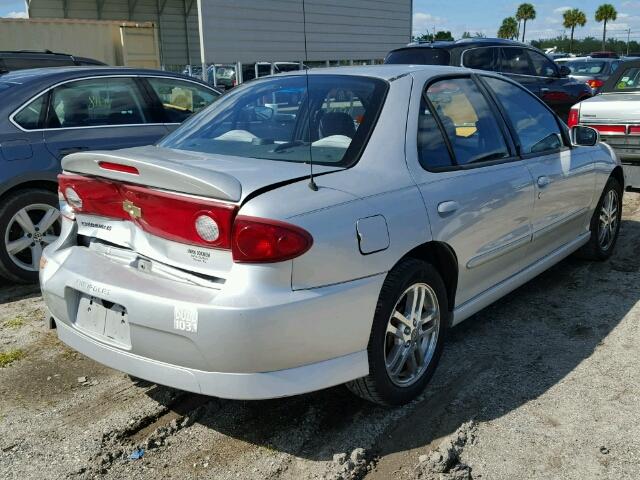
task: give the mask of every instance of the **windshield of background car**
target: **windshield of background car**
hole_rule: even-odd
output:
[[[615,78],[611,77],[605,86],[603,91],[607,93],[640,92],[640,66],[635,65],[622,70],[621,74]]]
[[[450,55],[448,51],[443,49],[423,47],[415,47],[406,49],[393,51],[388,54],[384,61],[385,64],[406,64],[429,65],[449,65],[450,59]]]
[[[572,74],[580,75],[581,74],[586,75],[601,74],[605,70],[606,66],[605,62],[592,61],[579,61],[575,62],[568,62],[564,64],[570,69]]]
[[[248,83],[223,96],[209,108],[190,119],[158,144],[162,147],[214,154],[295,162],[312,162],[326,165],[349,166],[357,160],[373,129],[387,92],[388,84],[382,80],[365,77],[338,75],[308,75],[304,74],[270,78]]]

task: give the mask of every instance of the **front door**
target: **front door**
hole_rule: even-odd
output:
[[[533,178],[535,187],[535,200],[532,220],[533,232],[533,248],[539,258],[546,255],[558,248],[569,243],[588,231],[591,205],[594,200],[595,180],[594,160],[588,148],[571,148],[562,132],[558,118],[540,101],[527,94],[518,86],[500,79],[483,76],[484,81],[495,94],[516,136],[520,152]]]
[[[155,118],[156,113],[149,108],[147,97],[139,87],[136,79],[128,77],[102,77],[65,83],[51,90],[44,139],[48,150],[59,159],[70,153],[86,150],[109,150],[153,144],[168,132],[168,128]]]
[[[408,124],[417,124],[417,129],[408,127],[407,142],[407,160],[425,201],[434,240],[446,243],[455,251],[459,266],[459,279],[455,306],[460,305],[499,283],[528,265],[527,253],[531,238],[531,218],[533,206],[533,184],[530,172],[521,160],[517,159],[504,125],[474,79],[467,76],[439,80],[425,87],[423,97],[412,100],[415,105],[420,101],[419,111]]]

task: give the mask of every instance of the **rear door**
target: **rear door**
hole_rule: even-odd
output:
[[[407,137],[407,161],[422,194],[427,210],[434,240],[446,243],[454,249],[459,263],[459,280],[456,306],[462,304],[528,266],[527,252],[531,237],[531,218],[533,206],[533,186],[531,174],[522,161],[517,158],[506,129],[493,105],[470,75],[437,80],[422,87],[423,95],[413,99]]]
[[[570,148],[556,116],[541,102],[525,92],[518,86],[498,78],[482,76],[483,79],[495,96],[510,124],[521,155],[534,180],[536,194],[532,220],[533,228],[533,248],[538,259],[574,240],[588,229],[591,205],[594,200],[595,178],[594,161],[589,149],[585,147]]]
[[[59,159],[70,153],[87,150],[109,150],[153,144],[169,131],[151,107],[150,99],[140,87],[139,80],[134,77],[97,77],[93,78],[68,82],[53,88],[50,94],[44,139],[48,150]]]

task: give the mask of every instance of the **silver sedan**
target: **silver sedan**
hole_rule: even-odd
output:
[[[570,130],[540,101],[521,86],[498,75],[451,67],[391,65],[317,70],[268,77],[237,88],[156,145],[113,152],[84,152],[66,156],[59,185],[63,221],[60,239],[45,249],[39,274],[44,298],[60,340],[95,360],[140,378],[194,392],[235,399],[259,399],[298,394],[344,383],[356,394],[378,403],[394,405],[408,402],[426,387],[442,352],[447,330],[575,251],[598,261],[611,256],[619,230],[624,180],[621,167],[609,148],[598,143],[598,132],[582,125]]]

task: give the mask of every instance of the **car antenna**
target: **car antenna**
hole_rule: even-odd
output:
[[[309,106],[307,115],[309,138],[309,150],[310,158],[309,162],[310,168],[310,176],[308,186],[312,191],[318,191],[318,187],[315,181],[313,171],[313,158],[311,142],[311,123],[310,118],[311,100],[308,71],[304,69],[305,74],[307,93],[307,101]],[[303,20],[304,50],[305,63],[308,63],[307,34],[306,29],[306,15],[305,0],[302,0]]]

